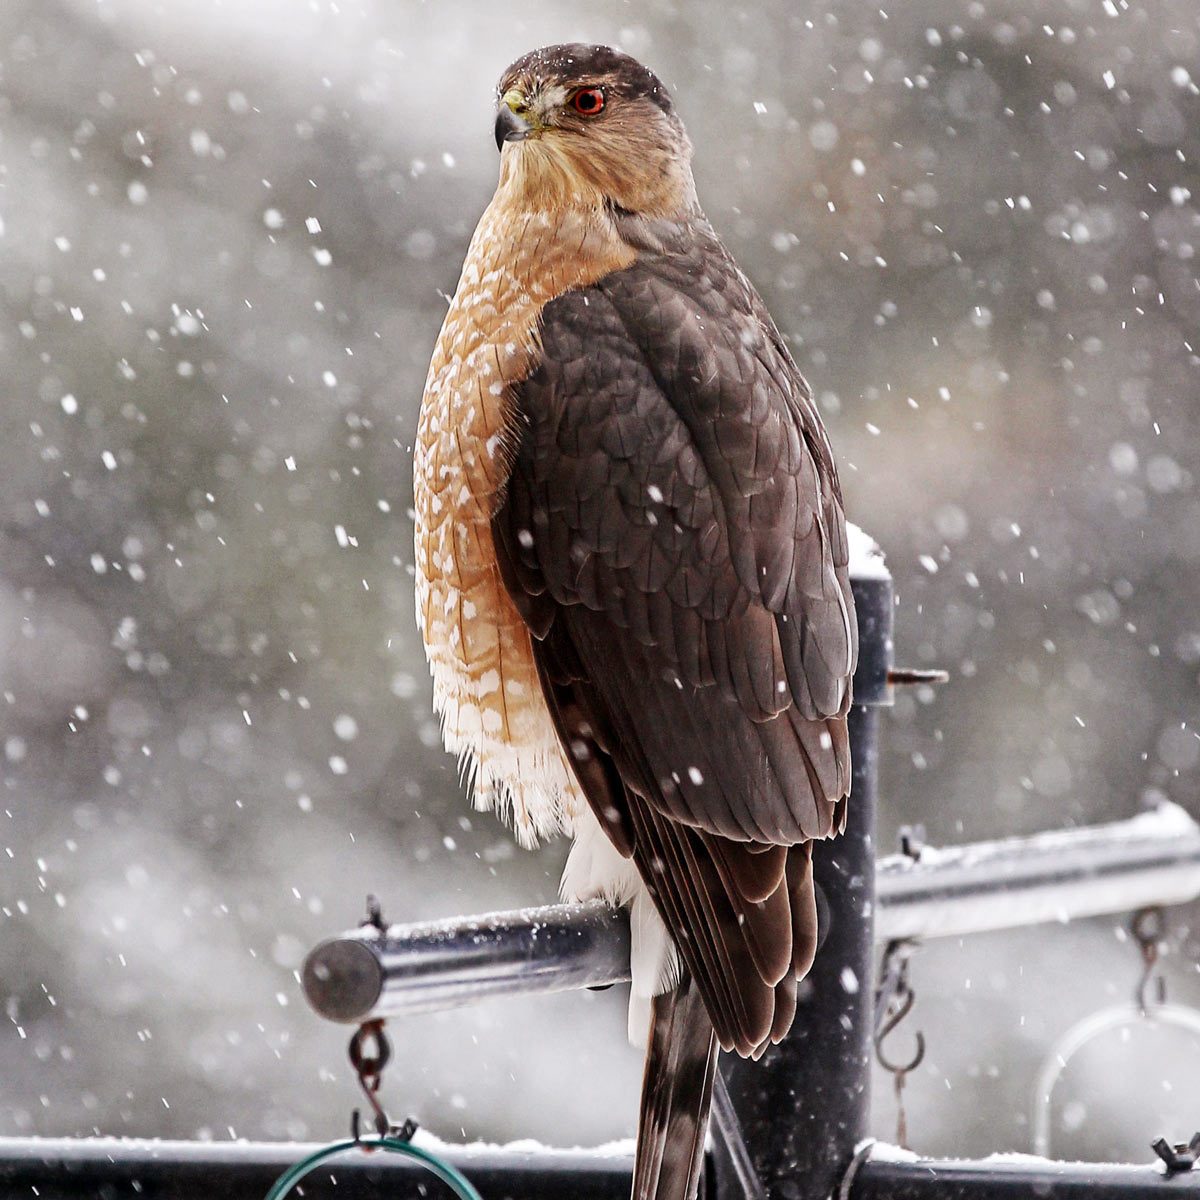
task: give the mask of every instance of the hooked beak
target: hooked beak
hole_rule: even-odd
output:
[[[533,127],[513,110],[508,104],[502,102],[497,115],[495,125],[495,138],[498,151],[502,150],[505,142],[511,142],[523,140],[533,132]]]

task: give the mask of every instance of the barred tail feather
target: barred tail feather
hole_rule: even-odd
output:
[[[642,1094],[632,1200],[695,1200],[703,1159],[718,1052],[714,1028],[694,981],[685,974],[677,989],[654,998]]]

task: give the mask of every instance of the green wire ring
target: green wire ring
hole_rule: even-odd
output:
[[[265,1200],[283,1200],[301,1180],[320,1164],[346,1150],[356,1147],[389,1151],[417,1161],[446,1184],[462,1200],[482,1200],[478,1192],[463,1175],[448,1163],[406,1141],[391,1137],[373,1137],[356,1140],[347,1139],[322,1148],[288,1169],[278,1178]]]

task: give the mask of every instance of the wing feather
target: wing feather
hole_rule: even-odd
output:
[[[754,1055],[785,1032],[794,1014],[797,974],[808,969],[816,939],[809,842],[840,829],[850,777],[846,720],[856,648],[840,490],[828,444],[810,394],[758,298],[706,225],[697,224],[668,252],[644,255],[631,267],[554,300],[543,311],[541,361],[513,396],[521,432],[505,497],[493,521],[494,545],[506,585],[529,627],[545,696],[590,805],[620,852],[632,857],[726,1048]]]

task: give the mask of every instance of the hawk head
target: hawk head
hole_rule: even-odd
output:
[[[523,189],[541,208],[565,204],[604,206],[649,217],[681,216],[695,205],[690,143],[664,84],[647,68],[625,53],[603,46],[568,44],[542,48],[523,55],[504,72],[499,84],[495,137],[502,155],[501,182]]]

